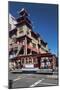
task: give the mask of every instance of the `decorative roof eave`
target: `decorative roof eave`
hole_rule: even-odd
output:
[[[31,24],[30,18],[29,20],[27,17],[19,16],[21,17],[16,18],[16,21],[19,22],[22,20],[26,20]]]
[[[32,30],[32,31],[30,32],[34,34],[37,39],[38,37],[37,33]]]
[[[16,37],[16,39],[19,39],[27,37],[27,38],[31,40],[33,39],[28,36],[28,35],[24,35],[20,37]]]
[[[39,54],[27,55],[21,55],[20,57],[20,55],[13,58],[11,59],[17,59],[17,60],[21,58],[31,57],[35,57],[39,58],[44,57],[53,57],[54,55],[50,53],[42,53],[44,54]]]
[[[41,41],[46,45],[49,43],[45,42],[42,38]]]
[[[23,20],[17,24],[16,23],[16,27],[26,24],[31,30],[32,28],[31,24],[30,24],[25,20]]]
[[[28,14],[26,10],[27,9],[22,8],[18,13],[21,15],[24,15],[24,13],[27,17],[28,15]]]

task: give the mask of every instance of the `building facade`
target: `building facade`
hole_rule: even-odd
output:
[[[17,22],[15,18],[9,13],[9,17],[8,28],[10,30],[12,30],[17,27],[14,25],[18,23]]]
[[[15,68],[13,69],[17,68],[21,68],[19,69],[24,68],[50,68],[52,67],[51,60],[50,62],[49,57],[44,57],[40,58],[33,56],[36,55],[45,54],[49,53],[48,44],[48,43],[43,40],[39,34],[34,31],[33,30],[32,24],[30,18],[29,20],[29,15],[27,11],[23,8],[19,13],[19,18],[16,19],[16,21],[14,17],[12,21],[11,18],[9,21],[11,25],[11,21],[12,23],[11,27],[9,31],[9,63],[10,65],[8,66]]]

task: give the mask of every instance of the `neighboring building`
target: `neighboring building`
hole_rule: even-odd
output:
[[[9,13],[9,17],[8,28],[10,30],[12,30],[17,27],[14,25],[18,23],[17,22],[15,18],[10,14]]]
[[[48,58],[42,58],[41,61],[40,60],[39,62],[37,57],[33,57],[33,55],[44,54],[49,53],[48,44],[42,39],[41,38],[39,34],[33,31],[32,24],[29,18],[28,13],[24,8],[19,12],[20,17],[19,15],[19,19],[18,17],[16,21],[14,17],[13,16],[14,20],[10,19],[9,21],[9,25],[10,24],[14,22],[15,26],[13,28],[13,24],[10,29],[12,30],[9,30],[9,57],[10,63],[11,61],[13,65],[17,68],[45,68],[46,66],[50,68],[51,68],[51,64],[49,63],[51,63]],[[30,55],[32,56],[29,56]],[[27,57],[24,57],[25,56]]]

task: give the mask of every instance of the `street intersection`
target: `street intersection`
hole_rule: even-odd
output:
[[[58,76],[56,75],[46,75],[42,74],[28,73],[9,73],[9,80],[12,80],[12,88],[29,88],[36,87],[49,86],[57,86],[58,84]]]

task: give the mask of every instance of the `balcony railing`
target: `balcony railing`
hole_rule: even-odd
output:
[[[15,43],[11,45],[9,45],[9,50],[13,48],[16,48],[20,46],[24,46],[24,42],[18,44],[16,43]]]
[[[48,48],[42,46],[40,47],[46,51],[48,51]]]
[[[18,38],[25,35],[25,33],[22,33],[18,35],[15,37]]]
[[[38,49],[31,46],[32,45],[27,45],[27,48],[32,49],[30,50],[34,51],[38,53],[40,51]]]

